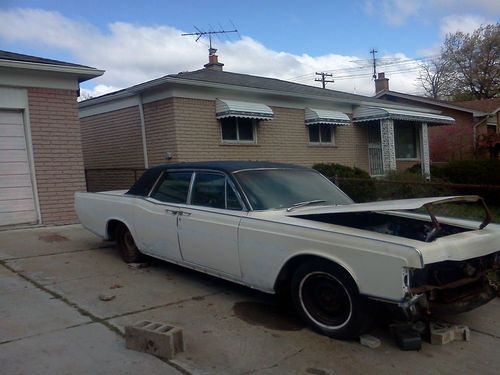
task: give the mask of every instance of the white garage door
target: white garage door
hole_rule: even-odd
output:
[[[31,177],[31,173],[26,144],[22,113],[15,111],[8,111],[0,110],[0,226],[27,223],[35,223],[37,220]]]

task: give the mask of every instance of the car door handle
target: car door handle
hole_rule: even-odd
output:
[[[182,212],[178,210],[166,209],[165,210],[166,213],[171,213],[172,215],[176,215]]]
[[[186,216],[190,216],[191,214],[190,212],[180,211],[179,210],[179,215]]]

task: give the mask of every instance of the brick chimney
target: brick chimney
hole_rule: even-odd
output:
[[[382,91],[389,91],[389,79],[387,78],[385,78],[385,73],[383,72],[379,73],[378,72],[378,77],[379,78],[375,79],[375,88],[376,94],[377,94]]]
[[[216,54],[217,49],[213,48],[209,48],[209,62],[203,66],[207,69],[210,69],[220,71],[224,70],[223,69],[224,64],[219,62],[218,61],[218,57]]]

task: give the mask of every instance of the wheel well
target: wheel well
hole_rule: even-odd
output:
[[[357,290],[357,285],[350,273],[342,266],[335,262],[329,259],[320,256],[308,254],[304,254],[292,258],[287,261],[280,271],[275,283],[274,289],[277,294],[284,294],[288,293],[293,275],[296,269],[301,265],[307,262],[315,260],[329,263],[333,265],[343,274],[348,278],[352,280],[353,284]]]
[[[128,227],[122,221],[114,219],[111,219],[107,224],[107,235],[109,240],[116,240],[115,236],[118,228],[123,227]]]

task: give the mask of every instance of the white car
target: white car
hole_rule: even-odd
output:
[[[498,268],[500,261],[500,226],[489,223],[489,213],[485,205],[485,220],[481,223],[436,217],[431,208],[437,204],[453,201],[477,201],[484,204],[481,198],[474,196],[412,199],[356,204],[329,180],[312,169],[280,163],[235,162],[200,162],[163,165],[148,170],[129,190],[97,193],[76,193],[75,200],[76,211],[82,224],[91,231],[105,239],[115,240],[125,262],[135,262],[144,254],[214,275],[270,293],[289,292],[297,312],[311,327],[328,336],[343,339],[356,337],[365,329],[371,317],[373,300],[386,302],[403,311],[409,318],[434,311],[459,312],[466,311],[488,302],[496,295],[486,278],[486,272]],[[428,214],[408,212],[419,208],[426,209]]]

